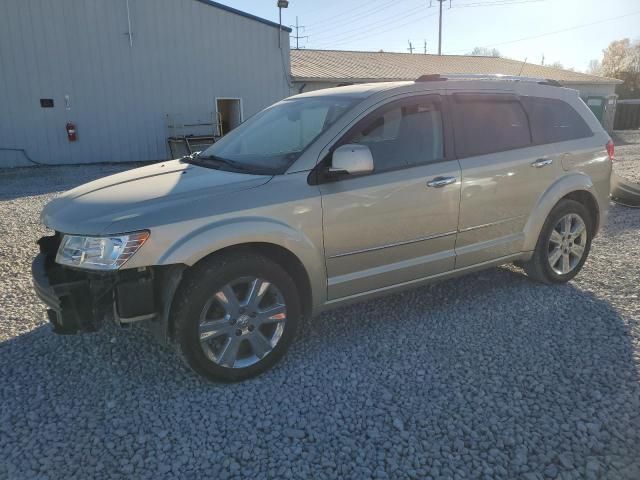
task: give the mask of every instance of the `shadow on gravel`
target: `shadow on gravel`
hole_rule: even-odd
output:
[[[0,449],[3,459],[0,477],[23,478],[44,470],[53,478],[99,476],[99,472],[157,478],[186,474],[221,478],[231,472],[240,477],[286,476],[287,470],[301,476],[367,478],[382,468],[390,478],[442,476],[513,478],[547,478],[570,470],[574,477],[640,478],[639,393],[634,351],[625,322],[607,302],[571,285],[553,286],[533,284],[515,270],[500,268],[330,312],[304,326],[290,353],[278,367],[253,381],[229,385],[206,384],[186,370],[171,351],[158,345],[142,330],[122,331],[111,329],[92,335],[61,337],[43,327],[0,344]]]
[[[606,223],[602,228],[602,235],[616,237],[620,235],[629,234],[637,236],[640,235],[640,232],[637,225],[629,221],[624,214],[627,213],[640,215],[640,211],[636,208],[620,205],[611,201],[609,211],[609,216]]]
[[[630,131],[613,131],[610,135],[616,146],[620,146],[633,145],[637,143],[633,141],[628,141],[628,139],[625,139],[625,135],[630,137],[636,132]]]

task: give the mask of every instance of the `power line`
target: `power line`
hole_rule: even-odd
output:
[[[383,33],[389,32],[420,21],[424,21],[425,19],[436,15],[434,13],[429,15],[423,16],[415,18],[407,22],[402,23],[386,29],[379,30],[378,27],[373,28],[378,34]],[[333,46],[339,45],[343,45],[347,43],[355,42],[361,40],[365,38],[369,39],[370,35],[366,32],[360,32],[364,35],[358,35],[353,38],[343,38],[337,43],[329,44]]]
[[[501,6],[518,5],[532,3],[537,3],[542,2],[547,0],[496,0],[498,1],[484,2],[475,2],[471,3],[455,4],[449,8],[457,8],[480,7]]]
[[[392,23],[398,20],[404,19],[414,15],[415,13],[424,12],[425,10],[424,6],[420,5],[420,6],[405,11],[395,15],[387,16],[386,17],[355,28],[351,29],[351,32],[347,32],[347,35],[350,36],[354,33],[358,33],[358,31],[365,30],[370,30],[374,25],[383,27]]]
[[[369,7],[376,3],[385,0],[368,0],[359,4],[352,8],[344,10],[340,14],[340,22],[346,18],[344,17],[351,17],[350,13],[359,10],[363,7]],[[333,23],[331,24],[336,23],[336,16],[332,15],[331,17],[327,17],[314,22],[314,25],[324,24],[329,22]],[[370,11],[368,8],[364,11]]]
[[[421,17],[415,17],[415,13],[420,10],[424,11],[424,7],[421,6],[416,9],[408,11],[401,15],[394,16],[378,21],[369,24],[353,30],[352,32],[348,32],[344,35],[333,38],[331,42],[321,42],[319,46],[328,45],[343,44],[349,41],[354,41],[362,38],[369,37],[368,33],[375,30],[378,33],[384,33],[418,21],[423,20],[433,15],[428,15]],[[401,24],[396,26],[392,26],[398,21],[402,20],[409,17],[414,17],[413,20]],[[390,26],[389,28],[379,28],[384,25]]]
[[[301,28],[304,32],[305,26],[300,26],[298,23],[298,16],[296,16],[296,22],[295,26],[290,26],[295,29],[295,35],[291,37],[295,39],[296,43],[296,47],[295,47],[298,51],[299,47],[299,40],[302,39],[307,39],[310,37],[306,36],[301,36],[300,37],[299,32]]]
[[[358,13],[353,18],[349,17],[345,18],[342,14],[340,18],[327,27],[323,27],[317,30],[315,30],[313,25],[310,28],[314,36],[318,34],[323,34],[330,31],[338,29],[343,29],[347,26],[350,27],[354,20],[360,20],[376,14],[386,9],[397,6],[397,0],[392,0],[387,3],[382,4],[381,6],[371,10],[366,10],[365,13]]]
[[[356,41],[362,38],[360,35],[373,29],[373,25],[388,24],[392,24],[394,20],[398,20],[406,18],[423,9],[424,7],[420,6],[405,13],[380,20],[368,25],[356,28],[345,34],[339,35],[331,43],[325,42],[320,45],[335,45],[337,39],[338,45],[346,43],[347,40]],[[461,4],[461,6],[482,6],[505,5],[540,2],[545,0],[491,0],[487,2],[480,2],[476,1],[469,4]],[[441,53],[442,20],[440,16],[439,20],[439,55]],[[441,7],[445,0],[429,0],[432,7],[433,1],[439,2]],[[450,8],[456,8],[456,6],[451,6],[451,0],[449,0]],[[440,15],[443,13],[440,7],[438,14]],[[373,12],[364,16],[368,16],[378,12]],[[386,29],[383,31],[389,31],[396,28]],[[403,23],[403,26],[414,22]],[[325,32],[333,28],[330,28],[320,32]],[[388,8],[387,3],[384,8]]]
[[[510,44],[533,39],[541,38],[546,36],[553,35],[591,26],[627,17],[640,14],[640,11],[636,11],[625,14],[585,24],[577,25],[563,29],[558,30],[532,36],[524,37],[517,39],[482,46],[481,48],[487,48]],[[468,51],[468,49],[461,49],[459,50],[455,50],[454,52]]]

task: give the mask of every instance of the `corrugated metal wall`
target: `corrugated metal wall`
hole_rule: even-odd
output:
[[[3,0],[0,18],[0,167],[27,164],[21,149],[34,161],[50,164],[167,159],[165,114],[178,115],[187,122],[210,119],[216,97],[241,97],[245,119],[266,106],[288,95],[289,47],[288,33],[283,32],[282,50],[278,49],[278,28],[193,0],[129,0],[134,47],[129,45],[126,0]],[[77,124],[78,142],[68,143],[65,127],[67,120]],[[40,98],[54,98],[55,108],[40,108]],[[69,95],[70,111],[65,107],[65,95]]]

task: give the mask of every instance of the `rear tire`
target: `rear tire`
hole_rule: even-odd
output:
[[[547,284],[568,282],[578,274],[586,261],[590,250],[594,227],[591,214],[584,205],[573,200],[566,199],[560,201],[552,210],[547,218],[539,236],[534,253],[531,259],[522,265],[528,276],[534,280]]]
[[[176,346],[180,355],[192,370],[209,380],[231,382],[239,381],[258,375],[273,366],[285,353],[294,338],[301,315],[300,299],[294,282],[291,277],[280,265],[261,255],[232,253],[206,259],[194,267],[188,274],[178,290],[172,313]]]

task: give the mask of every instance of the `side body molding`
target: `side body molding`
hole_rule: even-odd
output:
[[[602,207],[597,200],[597,196],[591,179],[586,175],[581,173],[575,172],[562,177],[552,184],[539,198],[524,227],[525,239],[523,247],[523,251],[534,251],[536,244],[541,230],[550,212],[557,203],[561,199],[568,194],[577,191],[585,191],[589,193],[599,206],[599,210],[602,211]]]
[[[266,243],[285,248],[298,258],[307,272],[311,285],[314,310],[326,302],[326,273],[324,269],[325,263],[321,244],[317,246],[301,231],[277,220],[259,217],[241,217],[212,223],[190,232],[180,238],[161,255],[158,261],[158,265],[185,264],[191,266],[208,255],[227,247],[250,243]]]

